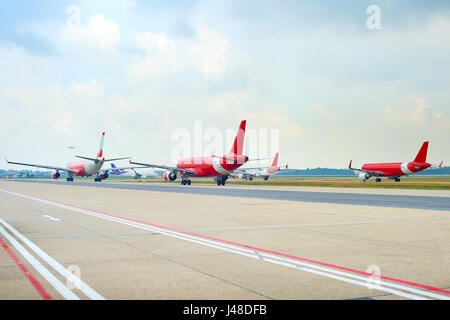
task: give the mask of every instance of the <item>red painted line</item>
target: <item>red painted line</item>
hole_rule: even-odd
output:
[[[39,282],[32,274],[28,269],[14,253],[1,238],[0,240],[0,244],[13,261],[15,262],[18,267],[22,272],[44,300],[52,300],[52,297],[50,295]]]
[[[292,259],[306,262],[323,266],[367,276],[376,277],[385,280],[399,283],[446,294],[450,294],[450,290],[441,289],[431,286],[394,278],[383,276],[374,275],[370,273],[336,265],[300,257],[259,248],[252,246],[229,241],[203,235],[168,227],[157,225],[149,222],[132,219],[96,210],[83,208],[77,206],[43,198],[35,197],[37,196],[27,195],[28,196],[51,202],[56,203],[75,208],[98,213],[101,214],[126,220],[144,224],[164,229],[211,240],[249,249],[267,253]]]

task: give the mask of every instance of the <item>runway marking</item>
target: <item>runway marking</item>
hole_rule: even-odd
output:
[[[76,295],[68,288],[58,279],[42,264],[33,256],[7,232],[4,228],[0,226],[0,231],[7,239],[32,266],[66,299],[75,300],[79,300],[79,297]]]
[[[95,210],[87,209],[55,201],[1,189],[0,191],[25,198],[89,215],[111,221],[113,221],[177,238],[226,251],[288,267],[357,285],[367,287],[368,282],[372,280],[375,276],[366,272],[361,271],[313,260],[276,252],[238,243],[206,236],[176,229],[157,225],[148,222],[131,219]],[[427,299],[427,297],[446,300],[450,300],[448,296],[441,295],[433,292],[450,294],[449,290],[442,289],[417,283],[383,276],[376,276],[379,285],[376,289],[407,298],[414,299]],[[430,290],[434,292],[425,291],[420,289]],[[408,287],[404,285],[413,286]]]
[[[53,217],[49,215],[42,215],[42,217],[44,217],[50,220],[56,221],[60,221],[60,219],[58,218]]]
[[[29,281],[44,300],[52,300],[51,296],[40,283],[33,275],[28,269],[14,253],[7,245],[3,240],[4,239],[0,239],[0,244],[6,252],[15,263]]]
[[[54,269],[61,275],[65,278],[68,279],[74,276],[69,270],[65,268],[59,263],[54,259],[47,254],[32,242],[20,233],[14,228],[1,218],[0,219],[0,223],[2,224],[12,233],[33,251],[40,257],[44,260]],[[79,289],[87,296],[91,299],[96,300],[105,300],[105,298],[99,294],[83,281],[80,279],[76,279],[79,281],[80,287]],[[79,297],[74,294],[74,296],[68,294],[67,297],[63,295],[66,299],[74,299],[79,300]],[[0,225],[0,232],[5,231]],[[63,285],[68,290],[72,293],[68,288]],[[16,240],[11,237],[14,241]],[[66,292],[66,290],[63,291]]]

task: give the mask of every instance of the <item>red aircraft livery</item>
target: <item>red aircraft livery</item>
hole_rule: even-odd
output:
[[[233,171],[232,175],[238,178],[239,178],[252,181],[254,177],[262,177],[266,182],[269,178],[269,177],[276,173],[280,171],[281,167],[278,166],[278,161],[279,153],[277,152],[270,167],[265,167],[245,168],[241,168]],[[283,166],[287,169],[288,165]]]
[[[381,181],[381,177],[386,177],[390,179],[393,179],[398,182],[401,181],[399,177],[419,172],[431,167],[432,165],[426,162],[429,141],[424,142],[417,155],[413,162],[384,163],[364,164],[358,168],[351,168],[352,161],[350,160],[349,169],[359,171],[359,178],[364,182],[372,176],[376,177],[376,181],[379,182]],[[437,167],[441,168],[442,161]]]
[[[176,167],[167,166],[134,162],[130,161],[130,164],[134,164],[149,167],[165,169],[167,170],[162,177],[166,180],[175,181],[178,173],[182,176],[181,185],[191,185],[191,181],[188,177],[214,177],[217,182],[217,185],[224,185],[230,173],[241,166],[249,160],[247,156],[243,155],[243,147],[246,124],[246,120],[243,120],[240,125],[232,147],[229,153],[223,156],[212,156],[202,157],[184,158],[178,161]]]
[[[92,158],[81,156],[75,156],[84,160],[80,161],[72,162],[65,167],[50,166],[46,165],[24,163],[18,162],[12,162],[5,159],[7,163],[12,164],[37,167],[54,170],[52,174],[52,179],[58,179],[60,176],[60,172],[66,172],[68,176],[66,181],[73,181],[73,177],[76,176],[87,177],[96,174],[95,181],[101,182],[100,181],[108,178],[108,171],[112,169],[101,169],[105,162],[125,159],[129,159],[129,157],[112,159],[105,159],[103,156],[103,145],[105,133],[104,131],[101,136],[100,144],[98,152],[96,158]],[[119,169],[129,169],[128,168],[116,168]]]

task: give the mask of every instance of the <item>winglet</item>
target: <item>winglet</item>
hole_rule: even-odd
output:
[[[349,170],[350,168],[351,170],[352,160],[350,160],[349,166]]]
[[[5,158],[6,163],[9,163],[6,157]]]
[[[287,163],[285,167],[286,167],[287,170],[288,168],[288,164]]]
[[[438,168],[442,168],[441,167],[443,163],[443,162],[442,160],[438,167]]]

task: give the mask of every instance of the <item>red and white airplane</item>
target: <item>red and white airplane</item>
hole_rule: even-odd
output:
[[[51,169],[56,170],[51,173],[52,179],[58,179],[60,176],[60,171],[65,172],[68,174],[67,181],[73,181],[74,176],[88,177],[96,174],[95,181],[101,182],[100,181],[108,178],[108,171],[112,169],[105,169],[101,170],[102,166],[106,162],[118,160],[129,159],[130,157],[119,158],[113,159],[107,159],[103,158],[103,145],[105,133],[104,131],[101,136],[99,150],[97,154],[96,158],[92,158],[81,156],[75,156],[84,160],[80,161],[72,162],[65,167],[49,166],[45,165],[24,163],[8,161],[9,160],[5,159],[7,163],[12,164],[37,167],[40,168]],[[117,168],[120,169],[128,169],[126,168]]]
[[[279,153],[277,152],[270,167],[264,167],[244,168],[240,168],[233,171],[232,175],[242,179],[252,181],[254,177],[262,177],[266,181],[274,174],[280,171],[281,167],[278,165],[278,161]],[[288,169],[288,164],[282,167]]]
[[[249,160],[248,156],[243,155],[243,148],[246,125],[246,120],[243,120],[240,124],[239,128],[232,147],[228,154],[221,156],[194,157],[180,159],[177,163],[176,167],[161,165],[149,164],[130,161],[130,164],[132,164],[168,170],[163,175],[164,180],[174,181],[177,177],[177,173],[182,177],[181,184],[184,185],[191,185],[191,181],[188,177],[214,177],[217,182],[217,185],[224,185],[230,173],[241,166]]]
[[[380,182],[382,177],[386,177],[390,179],[394,179],[396,182],[400,182],[400,177],[403,176],[419,172],[431,167],[436,167],[441,168],[443,161],[437,166],[433,166],[429,163],[426,162],[427,153],[429,141],[424,142],[415,159],[411,162],[385,163],[364,164],[358,168],[351,168],[352,161],[350,161],[349,169],[359,171],[359,178],[364,182],[372,176],[376,177],[376,182]]]

